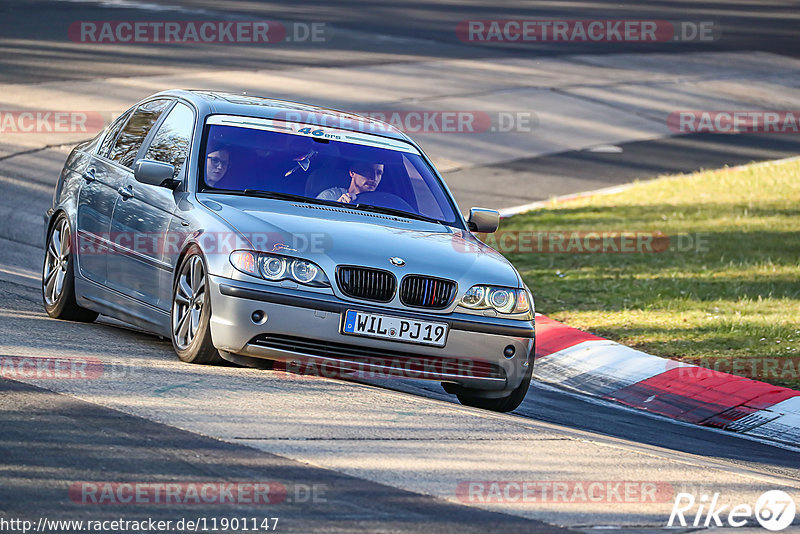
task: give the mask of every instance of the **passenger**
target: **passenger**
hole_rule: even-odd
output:
[[[348,188],[340,187],[332,187],[325,190],[318,194],[316,198],[324,200],[332,200],[344,203],[353,203],[359,194],[375,191],[381,181],[384,171],[384,164],[377,163],[371,164],[367,163],[355,162],[350,165],[349,169],[350,183]]]
[[[230,158],[230,149],[223,146],[214,147],[207,155],[206,162],[206,167],[205,178],[206,184],[212,187],[217,187],[218,182],[225,176],[229,166]]]

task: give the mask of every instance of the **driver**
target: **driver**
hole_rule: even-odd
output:
[[[340,187],[332,187],[325,190],[317,195],[317,199],[338,201],[344,203],[350,203],[354,202],[359,194],[375,191],[381,181],[384,171],[384,164],[378,163],[371,163],[353,162],[349,168],[350,184],[348,188]]]

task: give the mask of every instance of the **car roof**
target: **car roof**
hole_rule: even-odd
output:
[[[241,93],[201,90],[167,90],[152,96],[166,96],[179,97],[193,102],[202,115],[223,114],[271,119],[279,119],[340,128],[363,133],[367,133],[409,142],[417,146],[411,139],[399,130],[387,123],[354,113],[307,104]]]

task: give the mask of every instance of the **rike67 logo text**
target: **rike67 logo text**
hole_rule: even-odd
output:
[[[689,493],[677,493],[667,526],[721,527],[725,526],[734,527],[741,527],[750,523],[753,518],[764,528],[771,531],[782,531],[794,522],[796,511],[796,506],[792,497],[784,491],[778,490],[772,490],[764,493],[758,498],[754,506],[743,504],[733,505],[720,503],[720,493],[715,493],[710,497],[706,494],[701,495],[699,499]]]

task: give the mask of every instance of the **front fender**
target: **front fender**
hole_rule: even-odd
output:
[[[164,259],[172,265],[173,273],[191,246],[197,246],[205,258],[209,274],[229,278],[237,278],[236,271],[231,264],[229,258],[232,251],[242,249],[252,249],[253,245],[216,210],[201,203],[187,193],[177,203],[177,209],[171,223],[167,241],[169,257]]]

